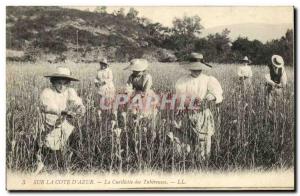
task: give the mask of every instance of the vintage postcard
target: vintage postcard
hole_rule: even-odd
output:
[[[97,6],[93,7],[51,6],[6,6],[6,189],[10,191],[21,190],[173,190],[285,190],[290,191],[295,190],[295,121],[294,6],[230,6],[226,7],[206,6],[169,7],[165,6],[147,7],[117,7]]]

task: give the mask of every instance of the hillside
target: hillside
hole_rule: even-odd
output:
[[[196,27],[201,25],[199,16],[185,17],[178,20],[172,28],[168,28],[157,22],[151,22],[148,18],[138,17],[138,12],[132,8],[132,12],[125,13],[120,11],[109,13],[99,11],[95,12],[59,7],[20,6],[16,7],[9,6],[6,11],[7,15],[6,19],[7,59],[15,61],[33,61],[41,60],[53,63],[69,60],[76,62],[94,62],[105,56],[111,61],[120,62],[126,62],[133,58],[145,58],[151,61],[170,62],[184,60],[190,52],[203,52],[207,61],[222,63],[231,63],[245,55],[251,55],[251,59],[256,59],[255,63],[262,64],[266,63],[268,56],[274,53],[282,55],[288,62],[292,63],[293,57],[293,31],[286,31],[292,28],[292,24],[283,24],[273,25],[252,23],[221,26],[202,30],[201,38],[195,35]],[[230,29],[230,33],[220,34],[225,28]],[[244,41],[238,40],[239,35],[243,37]]]
[[[38,56],[38,58],[44,58],[47,60],[51,60],[60,58],[65,59],[92,61],[96,60],[104,56],[117,61],[126,61],[133,57],[149,56],[152,58],[165,58],[165,56],[172,55],[169,51],[157,47],[149,29],[133,19],[122,16],[117,16],[112,14],[102,13],[97,13],[57,7],[7,7],[6,29],[7,33],[7,49],[20,51],[24,51],[32,56]]]
[[[232,25],[220,26],[204,29],[202,33],[201,37],[204,37],[210,34],[213,34],[221,32],[226,28],[230,30],[230,34],[229,35],[232,41],[233,40],[234,40],[240,36],[243,37],[248,37],[250,41],[251,40],[255,40],[256,39],[264,43],[273,39],[278,39],[285,35],[286,31],[289,29],[293,29],[293,25],[291,24],[269,24],[249,23],[246,23],[242,24],[236,24]]]

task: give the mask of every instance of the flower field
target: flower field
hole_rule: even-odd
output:
[[[176,117],[172,111],[160,110],[154,122],[149,122],[141,118],[133,119],[131,114],[124,111],[113,114],[102,113],[97,110],[97,103],[95,103],[96,89],[93,83],[98,65],[94,64],[65,63],[80,80],[71,84],[83,100],[87,110],[85,116],[79,119],[72,119],[71,123],[77,128],[65,150],[64,163],[65,169],[70,172],[113,172],[111,173],[144,171],[185,172],[196,170],[216,170],[227,171],[247,169],[267,169],[290,168],[294,166],[294,137],[295,129],[294,106],[294,70],[290,67],[286,68],[288,76],[288,85],[284,92],[284,97],[276,102],[275,107],[269,111],[265,101],[266,91],[264,81],[264,74],[268,71],[266,66],[252,66],[253,74],[253,93],[245,93],[239,90],[238,79],[236,72],[237,65],[221,64],[215,64],[213,69],[206,73],[216,77],[222,85],[224,99],[218,109],[213,108],[216,127],[216,132],[212,139],[212,150],[210,159],[205,161],[202,160],[188,134],[187,116]],[[6,69],[6,135],[7,147],[6,164],[8,169],[27,172],[32,172],[36,167],[36,136],[40,129],[39,96],[43,88],[47,87],[51,83],[42,76],[55,70],[55,65],[42,62],[33,64],[8,62]],[[176,80],[187,72],[176,63],[150,63],[149,72],[153,78],[153,90],[157,93],[173,93]],[[119,93],[123,92],[130,72],[122,70],[128,65],[114,62],[111,66],[113,71],[115,87]],[[172,119],[182,118],[182,126],[175,125]],[[115,114],[118,118],[112,118]]]

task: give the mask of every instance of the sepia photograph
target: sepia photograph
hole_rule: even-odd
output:
[[[77,190],[90,191],[150,191],[295,191],[296,133],[295,52],[294,6],[284,6],[6,6],[6,190],[11,191]]]

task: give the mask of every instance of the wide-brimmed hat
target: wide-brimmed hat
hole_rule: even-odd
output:
[[[190,70],[208,70],[212,68],[212,66],[205,62],[204,59],[203,55],[199,53],[191,53],[189,57],[187,62],[183,62],[184,68]]]
[[[52,78],[62,78],[67,79],[71,81],[80,81],[77,78],[73,77],[69,68],[63,66],[59,66],[55,69],[57,70],[52,74],[50,75],[46,75],[43,77]]]
[[[284,62],[283,58],[279,55],[274,55],[271,57],[272,63],[273,65],[278,68],[282,68],[284,66]]]
[[[243,59],[241,59],[242,62],[246,62],[251,63],[251,59],[250,61],[249,59],[246,55]]]
[[[147,69],[148,67],[148,61],[145,59],[133,59],[130,61],[130,65],[123,70],[128,70],[126,69],[133,71],[143,71]]]
[[[107,58],[101,58],[99,62],[100,64],[104,64],[109,65],[108,62]]]

